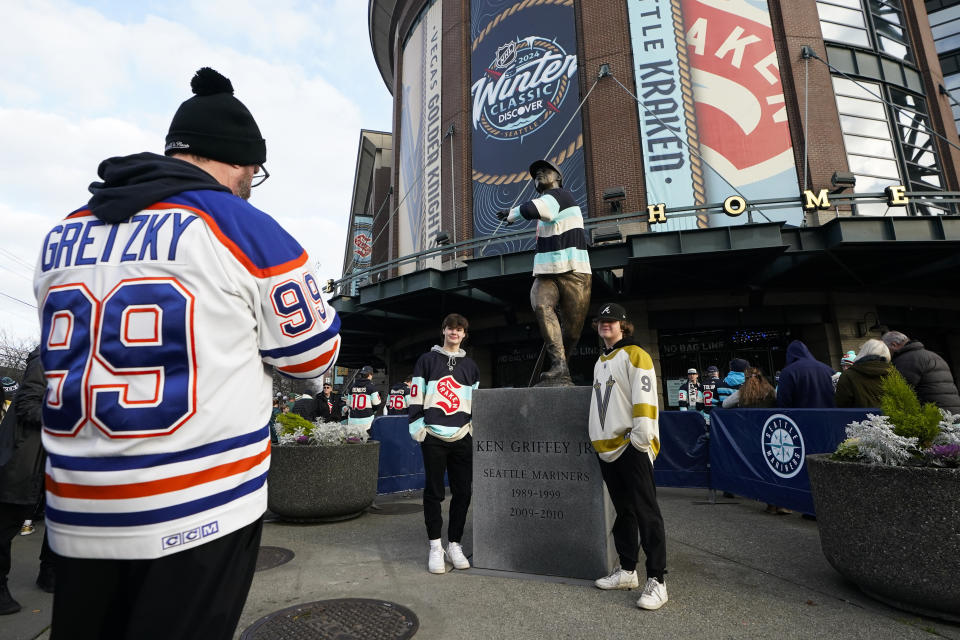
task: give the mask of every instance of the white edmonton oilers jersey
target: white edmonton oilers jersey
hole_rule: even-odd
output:
[[[266,481],[270,460],[271,372],[265,363],[294,378],[320,377],[335,361],[339,350],[339,317],[324,301],[303,249],[271,217],[227,192],[204,190],[185,192],[151,206],[121,224],[106,224],[85,210],[77,211],[47,233],[34,280],[41,321],[41,355],[48,384],[43,410],[43,442],[46,449],[47,524],[53,549],[64,556],[87,558],[146,559],[168,555],[231,533],[261,517],[266,508]]]

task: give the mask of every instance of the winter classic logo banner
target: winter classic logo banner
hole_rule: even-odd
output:
[[[530,163],[546,156],[551,147],[550,158],[563,172],[565,188],[570,189],[585,215],[586,196],[581,119],[576,116],[558,142],[558,137],[577,110],[580,99],[573,0],[472,0],[471,7],[472,42],[472,134],[475,237],[489,236],[499,226],[496,211],[512,206],[519,195],[521,203],[536,196],[527,171]],[[525,250],[534,247],[534,239],[489,244],[484,255]],[[510,231],[533,228],[536,222],[525,221],[509,226]]]
[[[735,193],[732,184],[749,200],[772,198],[799,191],[779,69],[766,0],[627,0],[638,97],[644,106],[638,106],[645,165],[648,204],[665,203],[670,207],[720,202]],[[702,215],[697,217],[675,218],[653,229],[664,230],[744,224],[747,216]],[[769,220],[801,225],[802,213],[801,208],[764,211]]]

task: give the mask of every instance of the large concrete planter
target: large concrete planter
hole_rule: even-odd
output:
[[[924,615],[960,622],[960,473],[960,469],[947,469],[883,466],[830,460],[828,453],[806,457],[823,553],[833,567],[867,594],[892,606]]]
[[[361,444],[348,444],[337,446],[274,445],[268,482],[268,508],[282,519],[297,522],[325,522],[349,519],[361,515],[366,508],[372,504],[376,496],[380,444],[377,440]]]

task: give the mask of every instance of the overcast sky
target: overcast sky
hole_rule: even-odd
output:
[[[64,215],[84,204],[101,159],[143,151],[163,152],[164,137],[177,106],[190,96],[189,80],[198,67],[211,66],[232,80],[236,95],[252,112],[267,142],[269,180],[253,192],[251,203],[275,217],[308,251],[322,281],[340,274],[360,129],[390,131],[391,100],[373,61],[368,35],[367,0],[128,0],[73,2],[57,0],[0,0],[0,11],[7,26],[0,41],[0,143],[0,329],[19,337],[40,337],[32,288],[33,270],[44,234]]]

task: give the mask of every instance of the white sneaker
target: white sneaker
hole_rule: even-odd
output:
[[[655,610],[660,608],[667,602],[668,598],[667,592],[665,584],[660,582],[655,578],[650,577],[647,581],[640,597],[637,602],[637,606],[642,609],[651,610]]]
[[[639,586],[637,571],[629,572],[618,567],[608,576],[595,580],[595,587],[605,590],[630,590]]]
[[[444,549],[440,546],[431,546],[428,559],[428,569],[430,573],[437,574],[444,574],[446,571],[446,567],[444,557]]]
[[[469,562],[463,553],[462,547],[459,543],[451,542],[448,546],[446,552],[448,558],[455,568],[462,570],[471,568]]]

